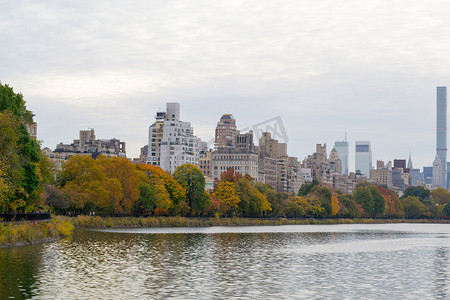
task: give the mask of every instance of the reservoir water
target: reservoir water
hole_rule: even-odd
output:
[[[76,230],[73,236],[57,242],[10,248],[0,248],[0,299],[241,299],[450,299],[450,224],[403,224],[353,225],[306,225],[284,226],[181,228],[111,229],[99,230]]]

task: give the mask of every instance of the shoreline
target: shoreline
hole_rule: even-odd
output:
[[[314,218],[294,219],[278,218],[274,219],[230,217],[232,218],[197,218],[175,217],[111,217],[89,216],[66,217],[64,216],[54,216],[51,220],[45,222],[27,221],[5,224],[0,224],[0,248],[5,248],[51,242],[70,236],[75,228],[166,228],[189,227],[237,226],[269,226],[292,225],[328,225],[351,224],[393,224],[397,223],[424,224],[450,224],[450,220],[446,219],[392,219],[358,218],[353,219],[343,218],[330,218],[326,219]]]
[[[280,218],[272,219],[231,217],[233,218],[197,218],[175,217],[111,217],[89,216],[79,216],[75,217],[58,217],[69,221],[73,224],[75,228],[125,228],[129,227],[140,228],[148,228],[193,227],[230,226],[266,226],[289,225],[326,225],[349,224],[376,224],[399,223],[418,223],[441,224],[449,224],[450,220],[444,219],[387,219],[365,218],[354,218],[356,219],[340,218],[325,219],[315,218],[293,219]]]
[[[17,246],[22,246],[40,243],[51,242],[69,236],[73,233],[74,227],[72,223],[59,217],[55,217],[48,221],[31,221],[13,222],[6,224],[0,223],[0,248],[12,247]]]

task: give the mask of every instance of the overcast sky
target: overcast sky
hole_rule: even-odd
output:
[[[414,167],[431,165],[435,155],[435,136],[436,86],[450,84],[450,3],[446,1],[338,1],[326,0],[304,1],[234,1],[189,0],[179,1],[90,1],[14,1],[2,2],[0,12],[0,81],[23,93],[29,109],[35,111],[39,137],[43,145],[54,149],[59,142],[69,143],[78,136],[81,129],[95,128],[97,138],[118,138],[126,142],[128,157],[137,157],[148,139],[148,126],[153,123],[156,110],[165,108],[165,102],[179,102],[181,106],[181,119],[192,123],[196,135],[207,141],[213,138],[215,125],[223,113],[233,113],[240,128],[245,128],[280,115],[289,138],[288,153],[301,159],[314,152],[316,143],[327,143],[329,152],[336,140],[343,140],[345,131],[350,142],[350,167],[354,167],[354,140],[371,140],[374,165],[377,159],[407,158],[411,151]]]

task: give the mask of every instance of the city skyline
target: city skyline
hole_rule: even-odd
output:
[[[217,121],[223,114],[234,114],[239,130],[280,115],[289,138],[289,154],[302,159],[313,152],[317,143],[331,146],[348,132],[350,158],[349,169],[354,170],[354,141],[370,139],[374,161],[407,158],[410,152],[415,167],[431,166],[436,153],[435,112],[436,86],[447,85],[450,79],[450,61],[447,57],[447,41],[441,38],[450,34],[446,21],[450,5],[441,0],[429,4],[411,1],[366,3],[355,2],[337,3],[331,1],[303,3],[284,1],[270,3],[230,1],[226,3],[190,2],[149,3],[136,1],[119,9],[105,1],[79,4],[15,1],[4,5],[0,14],[0,27],[6,36],[0,43],[0,58],[2,62],[0,81],[23,93],[28,108],[35,113],[38,124],[38,136],[45,146],[53,149],[60,142],[68,142],[82,129],[95,128],[98,136],[121,139],[127,143],[127,157],[138,157],[140,148],[147,143],[149,126],[166,102],[178,102],[184,108],[182,119],[190,121],[198,137],[205,141],[212,139]]]

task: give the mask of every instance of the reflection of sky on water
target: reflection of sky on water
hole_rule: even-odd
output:
[[[20,261],[20,255],[28,257],[21,269],[28,268],[30,279],[29,292],[21,295],[32,295],[36,298],[95,299],[153,298],[160,299],[301,299],[305,298],[380,299],[446,299],[450,297],[449,286],[449,225],[407,224],[384,224],[380,225],[328,225],[248,227],[168,228],[90,230],[80,230],[71,238],[54,243],[16,248],[15,259]],[[18,280],[12,265],[2,262],[0,271],[1,281],[10,284]],[[0,249],[0,257],[5,257],[6,249]],[[19,296],[21,292],[16,289],[11,295]]]

